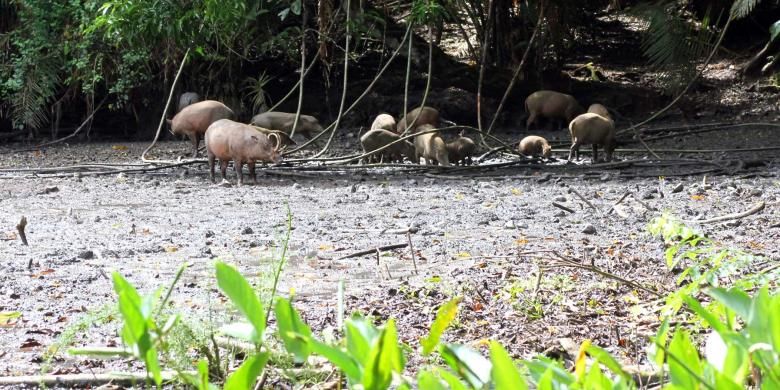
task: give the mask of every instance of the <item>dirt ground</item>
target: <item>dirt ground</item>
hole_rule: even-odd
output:
[[[205,164],[147,173],[100,176],[32,177],[21,169],[96,163],[136,163],[147,143],[95,143],[58,146],[41,152],[2,153],[0,177],[0,251],[6,255],[0,265],[0,311],[22,313],[0,332],[0,376],[38,374],[43,367],[54,373],[100,372],[141,369],[125,360],[109,361],[72,357],[61,351],[48,363],[44,354],[70,326],[95,318],[94,311],[115,301],[109,274],[118,270],[144,293],[169,284],[181,263],[190,264],[172,297],[173,308],[191,321],[214,326],[229,320],[213,279],[215,258],[236,264],[254,283],[266,283],[284,234],[287,204],[293,217],[289,257],[278,291],[284,296],[292,292],[305,320],[318,332],[336,325],[337,281],[345,281],[347,312],[358,311],[381,319],[396,318],[402,340],[414,348],[430,326],[438,305],[453,297],[463,296],[458,321],[444,338],[482,348],[486,339],[499,339],[515,357],[529,357],[551,348],[592,339],[627,363],[641,365],[647,336],[654,332],[658,316],[644,304],[656,298],[583,269],[560,267],[546,270],[536,291],[539,269],[547,265],[528,254],[551,249],[661,292],[674,290],[676,275],[665,267],[663,242],[645,232],[648,222],[665,210],[690,221],[747,210],[760,201],[767,205],[761,213],[736,221],[699,226],[714,240],[775,260],[779,259],[780,185],[775,151],[705,154],[720,164],[763,156],[765,164],[729,175],[698,174],[708,164],[667,168],[590,169],[558,162],[519,165],[461,175],[408,173],[388,168],[345,170],[328,173],[300,171],[260,175],[259,184],[240,187],[210,184]],[[117,346],[119,321],[92,325],[71,340],[74,346]],[[775,137],[755,135],[776,132],[775,128],[757,126],[729,139],[757,140],[759,147],[780,146]],[[379,246],[408,243],[404,231],[411,228],[412,247],[344,259],[338,257]],[[171,158],[188,153],[186,141],[168,141],[158,145],[155,155]],[[705,149],[723,146],[723,138],[691,134],[683,143]],[[22,215],[26,217],[28,246],[23,246],[14,228]],[[658,149],[679,147],[679,139],[667,138],[652,144]],[[607,209],[631,190],[642,203],[629,196],[609,214]],[[616,153],[618,159],[641,158],[642,154]],[[568,188],[573,188],[600,211],[595,211]],[[554,202],[567,206],[573,213],[553,206]]]

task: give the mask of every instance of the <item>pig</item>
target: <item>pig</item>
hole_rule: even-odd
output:
[[[199,94],[192,92],[183,92],[179,97],[177,113],[183,111],[181,110],[190,105],[198,102],[201,100]]]
[[[593,148],[593,155],[592,162],[598,162],[598,145],[603,145],[606,156],[606,161],[611,161],[613,152],[615,148],[615,133],[614,122],[611,118],[602,116],[595,113],[585,113],[578,116],[570,123],[569,128],[572,140],[572,144],[568,159],[570,162],[575,155],[579,160],[579,147],[583,144],[592,144]]]
[[[418,135],[414,139],[415,155],[414,162],[418,164],[422,156],[425,160],[426,164],[430,164],[437,163],[442,166],[449,166],[449,158],[447,148],[445,143],[437,131]],[[417,127],[417,133],[434,129],[436,128],[430,124],[425,124]]]
[[[267,135],[255,129],[254,127],[227,119],[221,119],[210,125],[205,134],[205,141],[208,158],[211,182],[214,182],[215,159],[219,159],[222,178],[226,181],[226,173],[229,160],[233,160],[239,186],[243,184],[243,164],[247,163],[249,171],[254,183],[257,183],[255,171],[256,160],[277,163],[281,161],[279,150],[280,138],[275,134]]]
[[[525,109],[529,116],[526,122],[526,129],[530,129],[530,126],[536,122],[539,118],[544,118],[551,122],[555,122],[560,125],[562,123],[568,123],[584,111],[582,107],[573,96],[549,90],[541,90],[533,93],[526,98],[525,103]]]
[[[173,134],[178,135],[186,135],[191,140],[193,147],[193,153],[192,157],[196,158],[198,154],[198,148],[200,140],[204,135],[210,125],[215,122],[222,119],[234,119],[234,114],[232,110],[220,102],[212,100],[205,100],[207,101],[198,102],[185,107],[182,111],[175,115],[172,120],[167,120]]]
[[[289,135],[292,133],[292,128],[295,121],[296,113],[274,112],[266,112],[255,115],[252,119],[250,124],[268,129],[277,130],[281,131]],[[323,129],[316,117],[300,114],[295,132],[302,135],[308,139],[312,139],[312,132],[321,132]]]
[[[520,141],[518,149],[519,153],[526,156],[541,156],[545,158],[549,158],[551,154],[551,148],[548,142],[545,138],[539,136],[531,135],[525,137]]]
[[[403,157],[407,157],[409,160],[413,160],[415,156],[415,150],[414,146],[411,142],[404,140],[389,147],[375,154],[367,156],[367,163],[378,161],[383,163],[386,156],[389,161],[403,161]],[[364,153],[371,152],[399,139],[401,137],[392,131],[381,129],[376,129],[366,132],[360,139]]]
[[[596,103],[590,105],[587,112],[592,113],[594,113],[602,116],[603,117],[611,119],[611,117],[607,108],[600,104]]]
[[[381,114],[376,117],[371,126],[371,130],[383,129],[388,131],[395,132],[397,124],[395,119],[391,115],[387,114]]]
[[[417,128],[418,128],[422,125],[432,125],[434,129],[439,126],[440,118],[439,111],[431,107],[426,106],[416,108],[411,111],[397,123],[396,130],[399,134],[403,134],[411,122],[413,124],[409,130],[411,133],[415,133]]]
[[[256,126],[251,126],[255,129],[269,136],[272,134],[274,134],[278,137],[281,144],[282,149],[289,146],[296,146],[297,144],[288,134],[283,132],[279,130],[272,130]]]
[[[476,150],[476,145],[472,139],[461,135],[453,141],[446,144],[446,148],[448,152],[448,161],[457,165],[461,164],[466,165],[472,165],[472,157]]]

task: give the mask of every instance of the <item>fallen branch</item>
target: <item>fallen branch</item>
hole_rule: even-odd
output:
[[[85,374],[47,375],[15,376],[5,377],[0,377],[0,386],[18,386],[22,385],[37,386],[44,385],[48,386],[63,385],[66,387],[80,387],[95,386],[110,383],[121,386],[134,386],[140,383],[154,380],[146,373],[119,373],[97,374]],[[162,371],[161,375],[164,382],[169,382],[178,377],[177,373],[173,371]],[[194,371],[188,374],[196,375]]]
[[[740,219],[757,213],[761,211],[765,208],[765,202],[760,202],[750,209],[740,213],[735,213],[713,218],[702,220],[688,220],[684,222],[704,224]]]
[[[357,252],[344,256],[334,259],[336,260],[342,260],[361,256],[375,253],[379,251],[384,251],[404,248],[408,246],[408,243],[402,243],[400,244],[395,244],[377,247]]]
[[[635,193],[631,192],[631,195],[634,199],[636,201],[650,211],[655,211],[657,210],[653,207],[649,205],[637,197]]]
[[[561,204],[556,202],[552,202],[552,205],[558,208],[568,212],[571,213],[575,213],[575,210],[572,209]]]
[[[26,237],[25,228],[27,224],[27,220],[25,216],[22,216],[20,222],[18,223],[16,227],[23,245],[28,246],[28,242]]]
[[[596,207],[582,195],[572,187],[569,187],[568,190],[569,193],[572,193],[576,195],[592,209],[601,214],[601,210]]]
[[[610,214],[614,209],[616,206],[623,202],[623,201],[627,196],[631,194],[631,191],[626,191],[611,207],[607,210],[606,214]]]

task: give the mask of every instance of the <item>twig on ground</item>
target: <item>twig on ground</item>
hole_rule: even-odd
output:
[[[757,213],[761,211],[765,208],[765,202],[760,202],[753,207],[743,212],[730,214],[718,217],[708,219],[700,220],[686,220],[685,222],[693,223],[706,224],[731,220],[741,219],[752,215]]]
[[[572,187],[569,187],[568,190],[569,193],[573,193],[589,206],[592,209],[601,214],[601,210],[596,207],[588,200],[582,195]]]
[[[623,202],[623,200],[631,194],[631,191],[625,191],[622,196],[607,210],[606,214],[610,214],[614,209],[616,206]]]
[[[413,263],[414,271],[417,276],[418,272],[416,261],[416,257],[414,252],[414,248],[412,244],[411,235],[410,231],[407,230],[407,233],[406,233],[412,259]]]
[[[634,199],[636,201],[650,211],[656,211],[656,209],[640,199],[639,198],[635,193],[631,192],[631,195]]]
[[[552,205],[558,208],[568,212],[571,213],[575,213],[575,210],[572,209],[561,204],[557,202],[552,202]]]
[[[23,244],[23,245],[28,246],[28,242],[26,236],[25,229],[27,224],[27,220],[25,216],[22,216],[20,221],[16,226],[20,238]]]
[[[374,252],[391,250],[396,249],[405,248],[409,243],[402,243],[400,244],[395,244],[377,247],[357,252],[344,256],[334,259],[337,260],[342,260],[361,256],[374,253]]]
[[[95,386],[110,383],[122,386],[133,386],[151,379],[153,378],[146,373],[111,373],[107,374],[81,373],[83,374],[49,375],[40,375],[20,376],[0,377],[0,386],[19,386],[23,385],[36,386],[44,385],[49,386],[84,387]],[[161,375],[164,382],[168,382],[173,380],[179,375],[174,371],[162,371]],[[194,371],[188,374],[195,375]]]

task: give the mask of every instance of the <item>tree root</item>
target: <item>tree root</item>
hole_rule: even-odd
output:
[[[713,218],[701,220],[685,220],[684,222],[690,223],[707,224],[725,221],[732,220],[741,219],[752,215],[757,213],[761,211],[765,208],[765,202],[760,202],[752,208],[740,213],[735,213]]]

